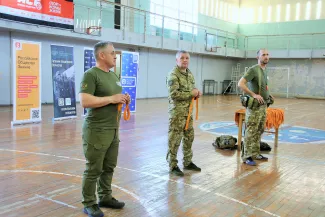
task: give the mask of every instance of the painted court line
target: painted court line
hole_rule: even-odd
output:
[[[83,176],[64,173],[48,171],[44,171],[26,170],[0,170],[0,172],[7,173],[32,173],[47,174],[62,175],[66,176],[82,178],[82,177]],[[111,185],[116,188],[130,195],[134,198],[139,201],[142,206],[147,210],[148,210],[147,208],[145,205],[145,201],[141,199],[140,198],[140,197],[133,193],[129,191],[128,190],[113,184]],[[50,198],[45,197],[40,195],[34,195],[36,196],[28,199],[30,200],[34,199],[37,197],[54,202],[62,205],[67,206],[71,208],[78,208],[67,204],[60,201],[54,200]],[[148,215],[150,213],[147,211]],[[8,212],[11,211],[10,209]],[[35,202],[30,203],[31,204]],[[12,205],[11,203],[10,207]],[[37,202],[39,201],[38,199]],[[7,212],[6,210],[5,212]],[[1,215],[1,211],[0,213]]]
[[[83,176],[70,174],[57,172],[48,171],[44,171],[28,170],[0,170],[0,172],[6,173],[4,172],[13,173],[37,173],[44,174],[61,175],[73,177],[82,178],[82,177]],[[116,185],[112,184],[112,186],[117,188],[126,193],[131,195],[133,197],[138,200],[140,200],[140,198],[138,196],[131,192],[123,188]]]
[[[0,210],[4,210],[9,208],[12,207],[16,206],[17,205],[22,204],[25,202],[23,201],[19,201],[8,205],[2,206],[1,205]]]
[[[171,179],[167,177],[162,177],[162,176],[149,173],[126,168],[118,167],[116,168],[118,168],[134,172],[143,174],[157,178],[162,180],[171,181],[171,182],[183,184],[189,187],[203,191],[208,193],[212,193],[208,190],[196,185],[184,183],[183,181],[175,180]],[[217,193],[213,193],[218,196],[236,203],[238,203],[250,208],[260,211],[267,214],[271,216],[280,217],[280,216],[257,207],[246,203],[241,201],[216,192]],[[0,172],[25,172],[42,173],[53,174],[70,176],[75,177],[81,177],[83,176],[56,172],[44,171],[22,170],[0,170]],[[40,155],[58,157],[74,160],[82,161],[86,161],[85,160],[76,158],[72,158],[65,156],[59,156],[50,154],[31,152],[14,150],[6,149],[0,149],[0,151],[4,151],[26,153]],[[133,197],[133,193],[128,191],[129,190],[124,189],[124,193],[125,192]],[[138,198],[136,195],[135,199],[142,201],[136,198]],[[115,187],[117,185],[111,185]]]
[[[0,211],[0,215],[6,213],[14,211],[24,207],[28,207],[33,205],[39,202],[39,200],[37,200],[29,203],[25,203],[19,206],[15,206],[15,207],[11,209],[7,209],[3,211]]]
[[[78,191],[79,193],[80,189],[80,185],[79,187],[71,188],[68,190],[64,192],[59,192],[61,193],[54,194],[50,196],[48,196],[48,198],[52,198],[50,199],[66,194],[67,192]]]
[[[75,209],[78,207],[73,206],[57,200],[52,200],[54,199],[49,198],[36,194],[35,196],[39,198],[41,198],[45,200],[46,200],[59,204],[72,208]]]
[[[63,192],[74,187],[75,187],[75,185],[71,185],[71,186],[64,188],[58,189],[47,193],[49,196],[51,194],[55,194],[59,192]]]
[[[183,184],[192,188],[196,189],[209,193],[211,193],[211,191],[200,187],[196,185],[184,183],[183,181],[175,180],[167,178],[162,177],[157,175],[149,174],[151,173],[141,172],[140,171],[124,168],[123,169],[139,173],[140,172],[140,173],[155,177],[163,180],[167,180],[172,182],[177,183]],[[227,196],[216,192],[214,194],[220,197],[224,198],[233,202],[238,203],[251,208],[265,213],[272,216],[279,217],[281,217],[280,216],[257,207],[246,203],[233,198]]]
[[[137,200],[140,201],[140,198],[135,194],[134,193],[127,190],[116,185],[112,184],[112,186],[120,190],[125,192],[133,197]]]

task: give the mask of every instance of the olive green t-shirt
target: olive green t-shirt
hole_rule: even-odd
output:
[[[261,86],[260,91],[260,95],[264,98],[262,99],[267,100],[269,97],[269,91],[267,88],[267,80],[268,82],[267,74],[266,70],[263,70],[258,64],[249,68],[249,70],[245,73],[243,77],[245,78],[248,83],[248,88],[253,92],[256,94],[259,94],[259,75],[260,77]]]
[[[80,87],[80,93],[87,93],[99,97],[111,96],[122,92],[122,87],[120,82],[117,76],[114,72],[106,72],[96,67],[93,67],[85,72],[82,79]],[[119,125],[120,115],[118,112],[117,104],[109,104],[103,107],[93,108],[87,108],[88,115],[85,117],[84,127],[88,128],[101,130],[112,129],[117,129]]]

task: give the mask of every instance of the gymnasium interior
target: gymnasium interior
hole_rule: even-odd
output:
[[[110,70],[120,78],[124,93],[131,95],[130,119],[121,119],[119,131],[120,139],[118,160],[112,183],[113,196],[127,204],[122,210],[102,208],[105,216],[128,217],[264,217],[272,216],[301,217],[325,217],[325,4],[324,0],[106,0],[0,0],[0,139],[0,216],[9,217],[58,217],[88,216],[83,212],[81,184],[86,162],[82,145],[82,126],[88,112],[80,105],[79,91],[84,72],[95,66],[94,45],[100,41],[112,42],[116,52],[116,66]],[[176,66],[176,52],[185,49],[190,55],[189,67],[194,77],[196,87],[204,94],[193,103],[192,111],[195,135],[193,145],[193,162],[201,168],[202,172],[184,171],[185,175],[180,177],[170,174],[166,157],[168,146],[168,89],[166,85],[167,74]],[[254,167],[244,164],[241,158],[241,148],[245,130],[245,109],[239,100],[243,92],[238,86],[239,79],[252,67],[257,64],[257,52],[261,49],[267,49],[270,59],[266,69],[268,74],[270,93],[276,98],[270,107],[276,112],[275,123],[267,125],[261,141],[267,143],[271,150],[261,152],[269,158],[267,162],[258,162]],[[237,148],[229,150],[216,148],[213,144],[220,135],[230,135],[237,139]],[[182,170],[182,144],[178,151],[178,164]]]

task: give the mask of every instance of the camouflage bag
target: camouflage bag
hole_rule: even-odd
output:
[[[244,106],[246,108],[252,109],[253,107],[257,107],[259,103],[258,102],[257,100],[252,97],[251,97],[247,95],[240,95],[240,99],[242,106]]]
[[[260,106],[260,103],[253,97],[246,94],[238,96],[240,97],[240,99],[241,105],[246,108],[253,109],[251,108],[256,108]],[[259,73],[258,75],[258,82],[259,90],[258,94],[260,95],[261,93],[261,77]]]
[[[237,144],[236,146],[237,140],[235,137],[228,135],[223,135],[221,136],[216,138],[215,142],[212,145],[217,148],[222,149],[230,149],[232,150],[237,149]]]

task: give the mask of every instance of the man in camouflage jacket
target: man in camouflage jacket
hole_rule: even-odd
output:
[[[168,145],[167,160],[169,157],[169,164],[170,172],[176,175],[183,176],[184,174],[178,167],[177,153],[181,142],[183,139],[183,154],[184,156],[183,161],[184,169],[198,171],[202,170],[192,162],[193,153],[192,150],[192,145],[194,138],[193,117],[191,116],[187,131],[185,128],[190,105],[193,98],[199,98],[202,94],[195,86],[195,80],[193,75],[188,68],[190,57],[188,52],[183,50],[176,53],[176,62],[177,64],[174,68],[167,76],[166,83],[168,89],[169,113]]]

